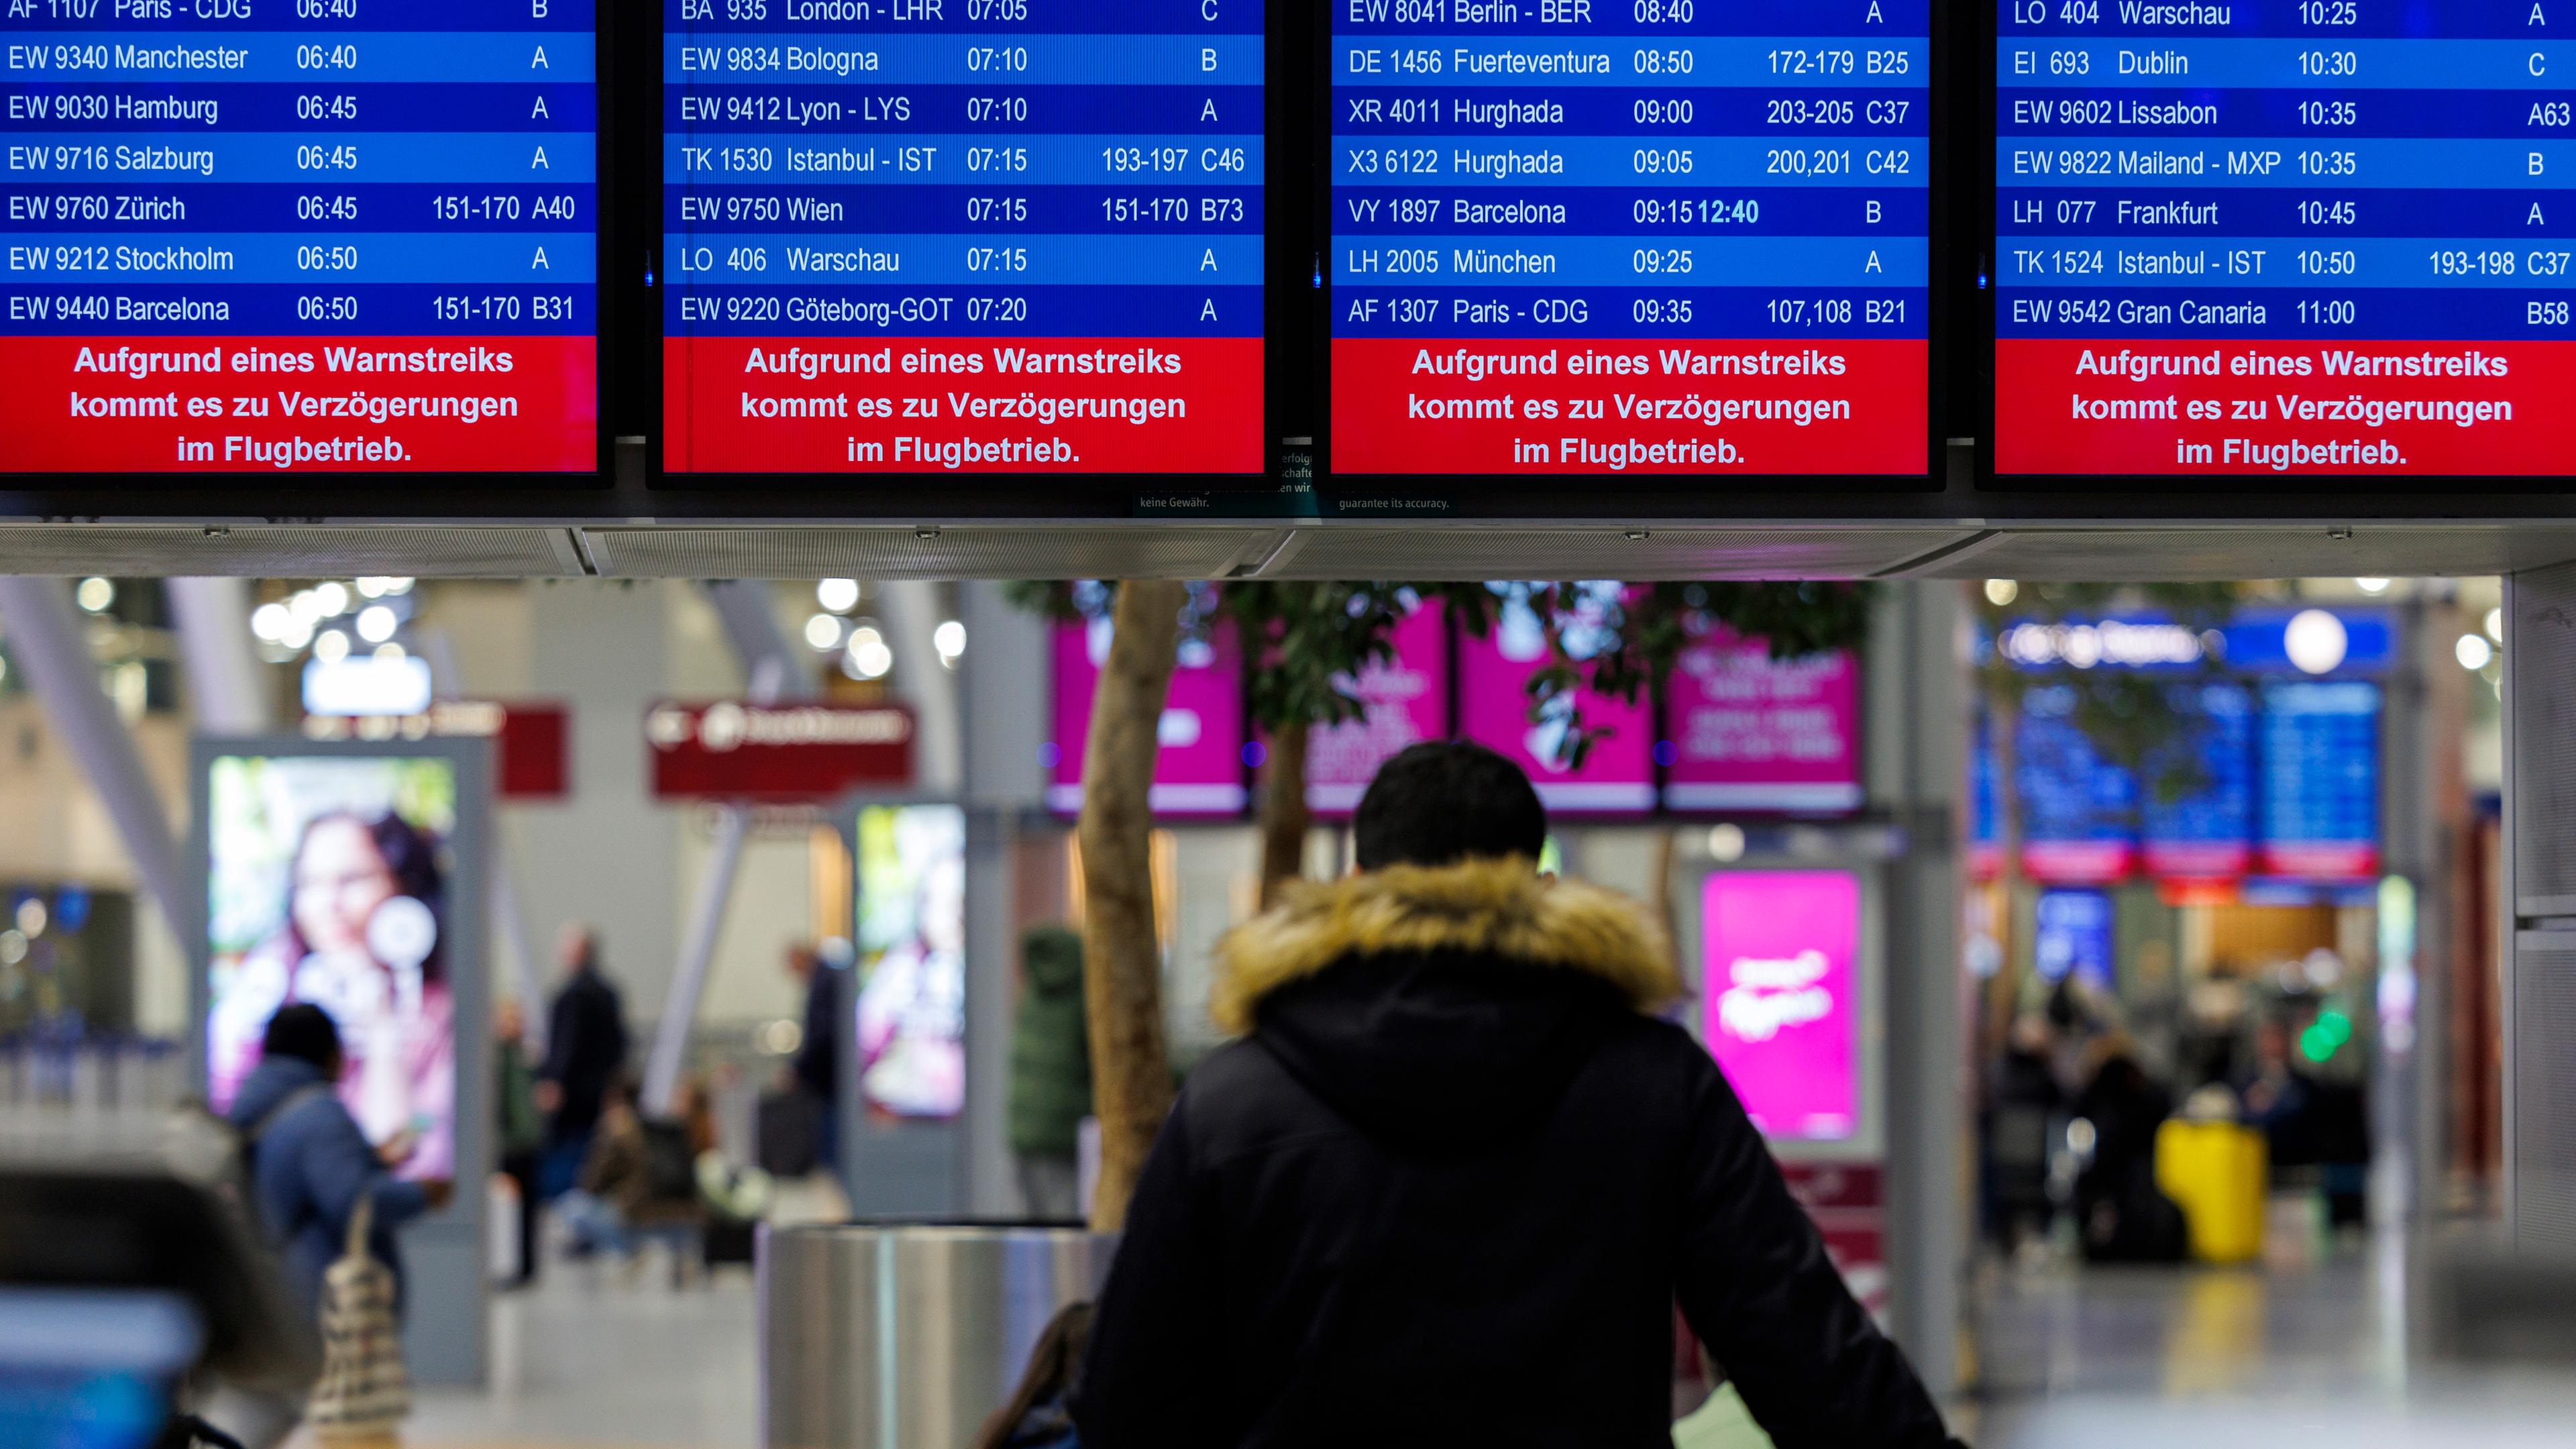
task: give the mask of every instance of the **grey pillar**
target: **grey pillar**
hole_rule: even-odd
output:
[[[893,581],[882,585],[883,610],[897,658],[894,679],[903,697],[913,704],[917,715],[916,750],[918,786],[922,794],[943,798],[956,795],[963,786],[961,695],[959,672],[940,664],[933,637],[944,617],[937,586],[925,580]]]
[[[1008,605],[996,583],[965,584],[960,608],[969,643],[957,674],[965,795],[969,804],[966,1069],[961,1201],[976,1215],[1015,1215],[1025,1210],[1016,1187],[1006,1135],[1008,1059],[1018,984],[1018,959],[1015,858],[1024,822],[1042,819],[1045,774],[1037,755],[1050,732],[1048,636],[1044,623]]]
[[[748,828],[748,811],[727,806],[720,817],[716,849],[702,877],[681,953],[663,1003],[646,1064],[641,1100],[650,1110],[676,1112],[675,1093],[689,1035],[741,855],[741,845]],[[711,582],[705,586],[749,680],[748,696],[755,704],[809,698],[816,693],[811,675],[777,621],[765,582],[736,580]]]
[[[2576,565],[2561,565],[2510,577],[2505,590],[2503,897],[2504,979],[2501,992],[2503,1052],[2503,1190],[2507,1228],[2514,1248],[2563,1258],[2576,1252],[2576,1030],[2576,848],[2576,691]]]
[[[187,943],[199,913],[180,867],[169,816],[144,767],[129,730],[106,695],[65,580],[51,577],[0,576],[0,618],[5,620],[12,657],[25,672],[57,735],[81,766],[114,822],[141,883],[157,900],[177,939]]]
[[[274,727],[266,669],[254,655],[248,624],[251,602],[250,580],[232,577],[190,577],[165,579],[164,590],[178,632],[197,727],[205,733],[239,735],[263,733]]]
[[[1885,1009],[1886,1216],[1890,1329],[1936,1396],[1959,1386],[1960,1284],[1966,1260],[1968,1081],[1958,940],[1962,879],[1956,810],[1966,770],[1966,666],[1960,646],[1965,612],[1956,582],[1911,582],[1883,585],[1867,649],[1865,698],[1869,801],[1907,830],[1907,849],[1888,868]]]

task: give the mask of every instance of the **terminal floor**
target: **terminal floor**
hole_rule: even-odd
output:
[[[1981,1449],[2280,1448],[2302,1444],[2501,1449],[2576,1443],[2576,1375],[2465,1378],[2408,1369],[2398,1337],[2403,1273],[2394,1253],[2363,1243],[2312,1251],[2278,1244],[2262,1270],[1998,1270],[1976,1285],[1974,1351],[1983,1387],[1956,1407],[1956,1421]],[[406,1442],[432,1449],[756,1449],[755,1304],[751,1280],[738,1269],[675,1291],[657,1268],[633,1283],[614,1271],[554,1270],[538,1289],[495,1299],[492,1386],[484,1391],[423,1391]]]

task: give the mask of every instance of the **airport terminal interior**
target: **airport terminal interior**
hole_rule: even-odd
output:
[[[724,581],[92,577],[19,580],[6,597],[1,762],[0,1142],[142,1141],[188,1103],[234,1101],[281,1002],[326,1005],[356,1055],[340,1093],[397,1175],[456,1184],[449,1206],[403,1227],[412,1443],[474,1449],[957,1442],[1007,1393],[1032,1338],[1027,1304],[969,1332],[977,1291],[1026,1296],[953,1265],[890,1288],[893,1257],[849,1257],[832,1224],[974,1224],[1072,1241],[1093,1200],[1103,1153],[1085,1101],[1062,1107],[1061,1141],[1032,1139],[1025,1094],[1050,1019],[1042,955],[1095,940],[1078,823],[1116,628],[1112,588],[846,578]],[[2506,1272],[2513,1197],[2514,1032],[2501,920],[2509,678],[2528,584],[2478,576],[2100,585],[1993,578],[1760,586],[1843,632],[1787,657],[1716,622],[1742,601],[1697,584],[1270,585],[1387,610],[1384,651],[1344,680],[1350,707],[1308,732],[1287,873],[1327,881],[1353,868],[1351,812],[1377,766],[1419,740],[1477,740],[1525,768],[1550,812],[1544,868],[1619,891],[1663,919],[1688,992],[1669,1012],[1719,1059],[1855,1296],[1905,1345],[1959,1432],[1978,1444],[2555,1443],[2575,1398],[2563,1302]],[[1168,590],[1179,611],[1142,823],[1160,1031],[1177,1078],[1220,1047],[1218,940],[1262,911],[1279,730],[1265,724],[1223,583]],[[678,1163],[603,1231],[592,1162],[561,1162],[562,1045],[601,982],[633,1118]],[[1666,669],[1626,700],[1591,676],[1534,705],[1532,676],[1642,632],[1662,598],[1690,623]],[[1761,1443],[1740,1399],[1676,1374],[1677,1445]],[[835,1438],[813,1424],[901,1411],[895,1438]],[[1104,1261],[1075,1256],[1048,1280],[1079,1297]]]

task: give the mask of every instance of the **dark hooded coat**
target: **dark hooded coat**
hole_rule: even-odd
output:
[[[1714,1061],[1684,1030],[1647,1014],[1680,994],[1662,938],[1624,897],[1535,874],[1525,860],[1478,860],[1442,868],[1397,867],[1302,890],[1219,946],[1218,1023],[1248,1033],[1192,1073],[1146,1164],[1104,1296],[1074,1407],[1086,1449],[1443,1445],[1667,1448],[1675,1300],[1781,1449],[1937,1449],[1951,1442],[1930,1399],[1900,1354],[1854,1301]]]

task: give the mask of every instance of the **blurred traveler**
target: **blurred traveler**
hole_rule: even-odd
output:
[[[2047,1186],[2051,1133],[2066,1099],[2054,1072],[2052,1031],[2046,1017],[2028,1012],[2012,1021],[1996,1072],[1984,1136],[1988,1174],[1988,1230],[1995,1247],[2010,1253],[2033,1235],[2044,1237],[2052,1212]]]
[[[352,1217],[362,1199],[372,1202],[368,1252],[400,1274],[395,1227],[450,1200],[449,1180],[397,1179],[333,1088],[346,1065],[337,1028],[329,1015],[316,1005],[298,1002],[279,1009],[264,1028],[259,1061],[244,1080],[227,1116],[249,1148],[249,1181],[264,1227],[279,1246],[289,1291],[309,1315],[319,1311],[325,1272],[344,1249]],[[208,1417],[254,1449],[283,1441],[302,1412],[301,1395],[284,1396],[227,1385]]]
[[[1674,1300],[1767,1430],[1783,1444],[1925,1449],[1952,1443],[1923,1385],[1850,1294],[1717,1065],[1683,1029],[1650,1014],[1681,994],[1666,946],[1631,901],[1534,870],[1547,831],[1543,809],[1520,769],[1480,746],[1440,742],[1409,747],[1383,767],[1358,807],[1355,877],[1302,889],[1222,942],[1215,1015],[1250,1038],[1220,1049],[1192,1074],[1148,1158],[1105,1291],[1073,1410],[1086,1448],[1436,1444],[1669,1445]]]
[[[576,923],[565,926],[559,938],[558,959],[566,978],[549,1011],[546,1058],[538,1073],[536,1104],[550,1116],[540,1169],[540,1197],[549,1200],[572,1188],[585,1160],[607,1087],[623,1067],[629,1046],[619,993],[598,968],[599,939],[592,928]]]
[[[1023,981],[1011,1045],[1008,1128],[1027,1211],[1038,1219],[1064,1220],[1079,1217],[1078,1146],[1080,1124],[1093,1108],[1085,1013],[1082,944],[1078,934],[1058,924],[1030,927],[1021,940]]]
[[[534,1281],[538,1266],[536,1227],[540,1210],[539,1166],[545,1139],[543,1119],[536,1104],[536,1077],[526,1053],[524,1011],[517,997],[503,994],[495,1010],[494,1035],[495,1123],[500,1172],[511,1179],[517,1188],[519,1262],[512,1286],[522,1286]]]
[[[2158,1187],[2155,1174],[2156,1131],[2173,1110],[2170,1094],[2144,1073],[2130,1040],[2114,1032],[2098,1040],[2090,1050],[2094,1069],[2069,1110],[2090,1139],[2090,1159],[2075,1184],[2076,1213],[2086,1256],[2094,1261],[2173,1262],[2181,1260],[2187,1240],[2181,1210]]]
[[[2236,1084],[2246,1123],[2265,1133],[2270,1164],[2276,1167],[2309,1165],[2317,1160],[2310,1120],[2310,1104],[2314,1089],[2312,1081],[2298,1069],[2293,1057],[2293,1038],[2288,1026],[2280,1017],[2267,1015],[2255,1027],[2253,1068]]]
[[[814,1160],[827,1168],[837,1167],[839,1156],[839,1117],[838,1110],[840,1014],[849,998],[846,990],[849,974],[845,948],[838,963],[815,943],[800,943],[787,950],[787,971],[804,985],[803,1029],[792,1067],[795,1089],[813,1105]]]
[[[576,1187],[557,1198],[552,1209],[565,1228],[573,1254],[580,1257],[604,1250],[630,1258],[636,1249],[632,1229],[651,1192],[650,1169],[643,1123],[634,1108],[631,1084],[619,1077],[605,1090],[589,1150],[580,1169]]]

